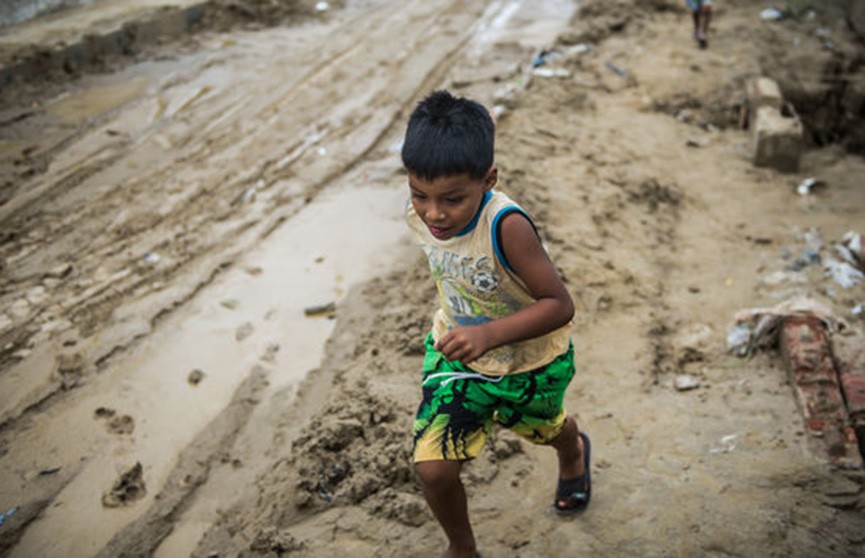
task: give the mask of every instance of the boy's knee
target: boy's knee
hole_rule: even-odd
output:
[[[440,460],[438,461],[426,461],[415,463],[415,469],[420,479],[424,486],[430,489],[443,489],[459,482],[461,467],[461,463],[457,461],[448,461]]]

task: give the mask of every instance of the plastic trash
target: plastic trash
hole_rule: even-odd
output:
[[[735,441],[738,437],[738,434],[731,434],[722,437],[717,445],[709,449],[709,454],[714,454],[729,453],[735,451],[736,447]]]
[[[774,7],[769,7],[760,12],[760,16],[762,20],[769,21],[777,21],[785,18],[786,16],[785,12]]]
[[[531,72],[535,75],[541,77],[554,77],[563,78],[570,77],[571,73],[567,70],[560,68],[552,69],[554,68],[536,68]]]
[[[841,286],[846,289],[850,288],[865,280],[865,273],[859,270],[849,263],[831,258],[827,258],[824,264],[824,268],[827,274],[837,283]]]
[[[330,7],[329,3],[324,1],[320,1],[315,4],[315,10],[318,12],[322,12],[327,11]]]
[[[18,508],[14,507],[2,513],[0,513],[0,526],[4,523],[6,519],[10,518],[16,512]]]
[[[798,193],[803,196],[810,194],[813,189],[820,186],[824,186],[826,184],[818,179],[812,178],[807,178],[798,185],[797,190]]]
[[[742,323],[737,323],[728,329],[727,340],[727,346],[729,351],[735,355],[741,357],[747,355],[750,349],[751,333],[750,327],[746,324]]]
[[[148,264],[153,265],[157,264],[161,259],[158,253],[152,252],[146,252],[143,257],[143,261]]]

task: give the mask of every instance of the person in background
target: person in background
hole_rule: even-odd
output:
[[[700,48],[705,49],[708,45],[708,35],[712,12],[713,0],[686,0],[686,4],[688,8],[692,13],[694,31],[693,32],[693,38],[698,44]]]

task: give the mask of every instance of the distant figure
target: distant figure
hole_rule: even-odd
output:
[[[694,30],[693,36],[700,48],[705,49],[708,45],[708,34],[712,11],[713,0],[686,0],[687,7],[692,13]]]
[[[433,318],[432,331],[426,337],[421,380],[422,398],[415,417],[413,459],[428,505],[450,541],[443,557],[476,557],[477,547],[468,514],[467,497],[460,476],[463,462],[479,456],[495,422],[531,442],[550,446],[556,450],[559,464],[553,507],[561,515],[585,511],[591,498],[590,441],[564,409],[564,393],[575,373],[573,346],[569,338],[575,306],[527,213],[506,195],[492,188],[498,183],[494,155],[495,124],[488,110],[478,103],[438,90],[421,101],[410,116],[402,150],[402,161],[407,172],[411,203],[406,206],[406,222],[426,255],[439,295],[439,307]],[[521,506],[520,496],[515,494],[510,506]]]

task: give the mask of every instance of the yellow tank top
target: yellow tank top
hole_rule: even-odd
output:
[[[434,316],[432,334],[436,341],[450,329],[461,326],[476,325],[507,316],[535,302],[524,283],[507,265],[497,237],[500,219],[514,210],[528,217],[520,207],[502,192],[491,191],[486,193],[479,211],[472,224],[456,236],[443,241],[435,238],[409,203],[406,213],[406,221],[426,255],[438,290],[440,305]],[[488,375],[501,376],[533,370],[546,365],[568,349],[570,341],[570,323],[539,337],[499,347],[490,351],[471,363],[470,368]]]

